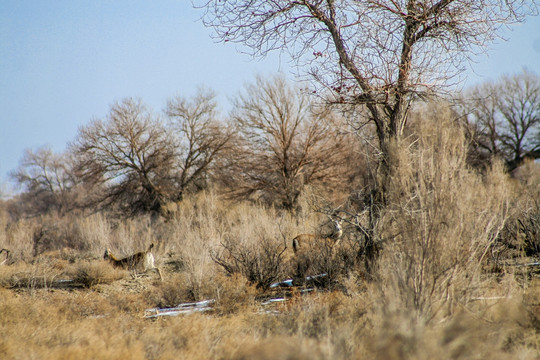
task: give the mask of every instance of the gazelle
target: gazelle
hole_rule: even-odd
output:
[[[106,249],[103,258],[109,261],[113,266],[134,271],[146,272],[150,270],[156,271],[159,276],[160,280],[163,280],[161,272],[159,268],[154,265],[154,257],[151,251],[154,246],[153,242],[146,251],[137,253],[122,259],[118,259],[111,253],[110,249]]]
[[[342,218],[338,221],[332,219],[333,227],[332,231],[328,234],[301,234],[296,236],[292,241],[292,247],[295,254],[298,254],[301,250],[313,247],[314,243],[324,241],[328,241],[333,246],[338,244],[343,234],[342,223]]]

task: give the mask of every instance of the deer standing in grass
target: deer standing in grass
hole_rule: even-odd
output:
[[[306,274],[310,269],[313,270],[320,268],[321,263],[325,268],[332,256],[334,247],[338,244],[343,234],[342,223],[342,218],[338,221],[331,219],[333,224],[331,231],[326,233],[312,234],[301,234],[296,236],[292,241],[292,246],[294,253],[295,274],[293,276],[293,284],[298,285],[304,284],[306,280]],[[315,269],[311,268],[315,265]]]
[[[146,251],[140,252],[127,257],[122,259],[118,259],[111,253],[110,249],[106,249],[105,253],[103,258],[111,263],[115,267],[131,270],[135,271],[146,272],[151,270],[156,271],[159,276],[160,280],[163,280],[161,272],[159,268],[154,265],[154,257],[151,251],[154,246],[153,242]]]
[[[338,244],[343,234],[342,225],[342,219],[338,220],[340,221],[332,220],[333,228],[331,232],[326,234],[301,234],[296,236],[292,241],[292,247],[295,254],[296,255],[303,250],[311,248],[318,242],[326,241],[332,247]]]

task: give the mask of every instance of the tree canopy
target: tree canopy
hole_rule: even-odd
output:
[[[215,35],[223,42],[238,42],[248,47],[254,56],[264,56],[269,50],[287,51],[302,69],[313,76],[320,88],[320,92],[331,102],[364,106],[368,112],[368,121],[375,124],[382,155],[388,155],[388,145],[390,140],[401,135],[406,124],[407,112],[413,99],[436,92],[463,70],[463,61],[499,35],[501,27],[524,19],[525,15],[538,13],[538,1],[514,0],[503,1],[491,0],[378,0],[360,1],[308,0],[289,1],[243,0],[205,0],[198,3],[205,11],[204,22],[215,30]]]

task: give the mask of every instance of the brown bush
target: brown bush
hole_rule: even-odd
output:
[[[428,321],[439,315],[450,315],[461,305],[467,304],[483,288],[482,270],[488,256],[488,250],[499,234],[507,218],[510,193],[502,166],[494,166],[483,178],[466,165],[467,144],[461,131],[453,125],[451,116],[439,108],[431,111],[438,115],[434,118],[425,115],[415,125],[415,134],[393,148],[396,163],[392,164],[393,177],[388,185],[388,205],[383,211],[380,226],[380,233],[384,239],[383,250],[379,264],[379,274],[386,305],[395,310],[404,309],[416,311],[419,318]]]
[[[73,281],[86,287],[91,287],[100,284],[108,284],[126,277],[127,271],[112,268],[110,265],[102,261],[96,262],[91,262],[85,261],[78,265],[73,275]]]
[[[506,225],[504,231],[499,240],[499,245],[502,245],[502,250],[508,250],[513,256],[526,256],[536,258],[540,257],[540,164],[533,161],[525,161],[525,164],[512,173],[513,177],[516,179],[513,183],[515,196],[512,202],[513,208],[511,220]]]
[[[251,283],[264,290],[269,288],[271,284],[281,279],[285,273],[284,254],[287,249],[283,245],[282,241],[276,241],[267,237],[261,237],[253,242],[242,242],[237,239],[229,238],[222,243],[222,248],[212,254],[213,260],[229,274],[242,274]]]
[[[315,239],[307,251],[298,251],[293,260],[294,280],[295,285],[306,284],[310,286],[315,286],[323,288],[332,289],[339,287],[339,280],[354,271],[358,270],[357,266],[359,246],[358,242],[345,238],[337,244],[327,239]],[[309,276],[309,281],[305,279]]]
[[[255,298],[258,292],[252,284],[241,274],[235,274],[229,275],[221,274],[216,277],[216,281],[214,293],[214,298],[216,301],[214,308],[217,314],[224,315],[236,314],[241,311],[247,312],[251,312],[254,310],[255,302]]]
[[[53,287],[57,281],[63,278],[64,271],[58,267],[56,261],[45,261],[32,264],[27,264],[21,263],[3,270],[3,282],[7,287],[14,288],[20,288],[33,290],[45,288],[45,289]]]
[[[200,299],[194,295],[190,288],[185,274],[176,274],[166,278],[160,286],[148,292],[147,296],[150,302],[154,304],[154,306],[162,308],[174,307],[182,303],[196,301]]]

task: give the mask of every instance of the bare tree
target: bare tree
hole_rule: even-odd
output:
[[[234,105],[233,118],[237,124],[240,137],[240,144],[230,164],[226,166],[230,179],[234,179],[235,194],[246,196],[254,194],[270,203],[274,203],[290,210],[295,208],[299,196],[306,185],[323,185],[331,189],[339,188],[349,181],[351,175],[348,156],[352,156],[353,140],[348,134],[340,133],[332,121],[336,120],[332,113],[326,109],[316,109],[299,89],[290,87],[282,76],[266,80],[259,77],[254,84],[246,85],[245,92],[237,97]]]
[[[355,125],[357,129],[367,125],[374,127],[378,143],[378,165],[374,175],[374,187],[364,199],[362,206],[368,209],[374,225],[380,217],[380,211],[387,200],[394,164],[393,143],[400,141],[407,126],[407,115],[413,100],[439,94],[452,80],[457,81],[470,55],[484,49],[493,39],[500,37],[502,28],[512,23],[523,21],[526,15],[538,13],[539,0],[368,0],[362,1],[308,0],[227,0],[199,0],[200,7],[205,9],[203,20],[206,25],[212,27],[220,41],[242,43],[255,56],[262,56],[275,49],[289,54],[303,72],[312,75],[319,88],[315,91],[328,102],[347,108],[352,107],[354,112],[363,114]],[[379,240],[375,226],[371,225],[367,232],[370,245]]]
[[[463,60],[497,36],[501,27],[516,21],[522,21],[525,15],[538,13],[538,2],[534,0],[377,0],[355,1],[313,0],[284,1],[248,0],[199,0],[200,6],[206,9],[204,23],[214,28],[218,38],[225,42],[239,42],[251,49],[254,55],[262,56],[274,49],[289,53],[300,66],[307,65],[310,72],[324,89],[323,95],[331,93],[329,101],[365,107],[368,114],[368,121],[375,125],[383,160],[389,156],[389,145],[393,139],[400,138],[406,123],[408,108],[415,97],[432,94],[463,70]]]
[[[521,73],[511,76],[504,76],[495,82],[489,82],[473,87],[464,94],[461,104],[467,117],[474,143],[480,156],[489,157],[500,157],[505,161],[510,171],[518,167],[527,156],[535,159],[540,158],[540,76],[524,69]]]
[[[217,104],[215,100],[215,95],[211,90],[200,89],[192,99],[188,99],[179,96],[168,101],[166,111],[175,133],[178,138],[177,155],[177,167],[176,180],[179,191],[178,201],[186,189],[191,188],[201,189],[205,186],[212,166],[220,154],[228,149],[234,132],[223,123],[218,120],[217,111]]]
[[[78,136],[73,146],[78,156],[78,168],[80,175],[85,181],[106,186],[106,191],[97,199],[104,205],[117,205],[129,214],[150,211],[159,211],[161,206],[176,192],[174,180],[175,156],[175,142],[171,132],[166,130],[160,120],[149,112],[140,100],[128,98],[116,103],[112,106],[106,119],[93,121],[87,126],[80,128]]]
[[[103,120],[95,120],[89,125],[81,128],[77,139],[73,146],[74,152],[78,154],[78,166],[79,176],[89,183],[101,186],[102,190],[97,191],[96,201],[105,206],[116,205],[125,213],[132,214],[140,212],[155,212],[165,215],[172,213],[171,204],[176,208],[186,190],[204,186],[204,181],[210,166],[219,152],[225,148],[232,133],[226,130],[216,119],[214,93],[201,91],[191,101],[178,97],[168,102],[166,112],[169,118],[169,124],[165,124],[142,104],[141,100],[125,99],[113,105],[107,118]]]
[[[36,214],[45,213],[51,211],[56,211],[61,214],[75,207],[74,200],[75,198],[73,190],[77,182],[73,169],[73,162],[71,157],[67,153],[57,154],[48,146],[44,146],[34,151],[30,149],[26,149],[18,169],[10,175],[21,185],[25,188],[25,192],[22,196],[21,202],[25,202],[24,211],[28,214]]]

